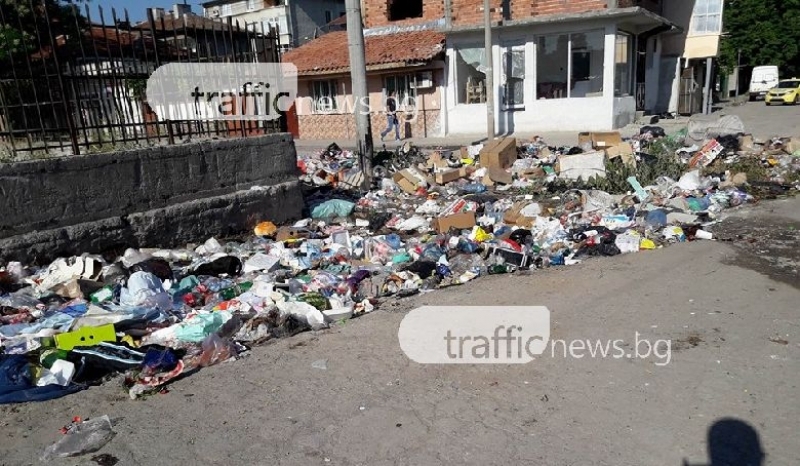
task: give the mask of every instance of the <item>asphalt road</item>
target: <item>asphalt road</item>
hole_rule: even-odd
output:
[[[101,451],[119,460],[120,465],[198,464],[371,465],[499,464],[655,466],[709,463],[709,449],[718,453],[734,445],[740,458],[763,450],[766,465],[800,465],[798,391],[800,383],[800,294],[797,261],[800,200],[775,201],[738,212],[714,232],[725,241],[701,241],[521,275],[495,276],[401,301],[366,316],[321,332],[310,332],[254,349],[248,358],[209,368],[171,385],[169,393],[132,402],[121,389],[119,379],[57,401],[0,407],[0,465],[36,464],[43,449],[60,437],[58,430],[74,416],[90,417],[108,414],[115,422],[116,437]],[[552,314],[552,339],[574,340],[623,339],[630,350],[635,337],[670,341],[670,363],[658,358],[571,358],[547,353],[527,365],[437,366],[412,363],[399,348],[397,331],[407,310],[422,305],[547,305]],[[52,464],[96,464],[87,456]]]

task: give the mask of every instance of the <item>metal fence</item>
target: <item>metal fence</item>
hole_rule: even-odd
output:
[[[279,62],[277,31],[261,32],[255,25],[227,20],[216,20],[181,11],[164,14],[157,10],[148,10],[145,20],[132,23],[128,11],[61,4],[56,0],[20,0],[20,6],[0,5],[0,153],[22,158],[40,154],[71,155],[146,145],[173,144],[190,139],[244,137],[286,130],[286,117],[270,121],[242,121],[160,120],[148,105],[145,94],[147,79],[157,67],[167,63],[197,63],[220,62],[232,63]]]

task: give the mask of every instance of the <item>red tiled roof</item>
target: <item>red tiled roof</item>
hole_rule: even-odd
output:
[[[383,65],[402,65],[429,61],[444,51],[445,34],[434,31],[411,31],[399,33],[365,37],[365,46],[366,64],[368,68]],[[284,54],[281,61],[297,66],[299,75],[326,74],[348,71],[350,66],[348,44],[346,31],[335,31],[322,36]]]

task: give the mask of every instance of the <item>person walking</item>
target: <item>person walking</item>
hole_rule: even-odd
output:
[[[400,142],[399,123],[397,116],[397,102],[394,93],[390,93],[386,103],[387,115],[387,128],[381,132],[381,141],[383,142],[386,135],[388,135],[394,128],[395,134],[395,140]]]

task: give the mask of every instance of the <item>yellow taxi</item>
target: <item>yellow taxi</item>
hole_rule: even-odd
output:
[[[774,103],[779,104],[800,104],[800,78],[793,78],[791,79],[779,81],[778,85],[769,90],[765,98],[766,105],[770,105]]]

